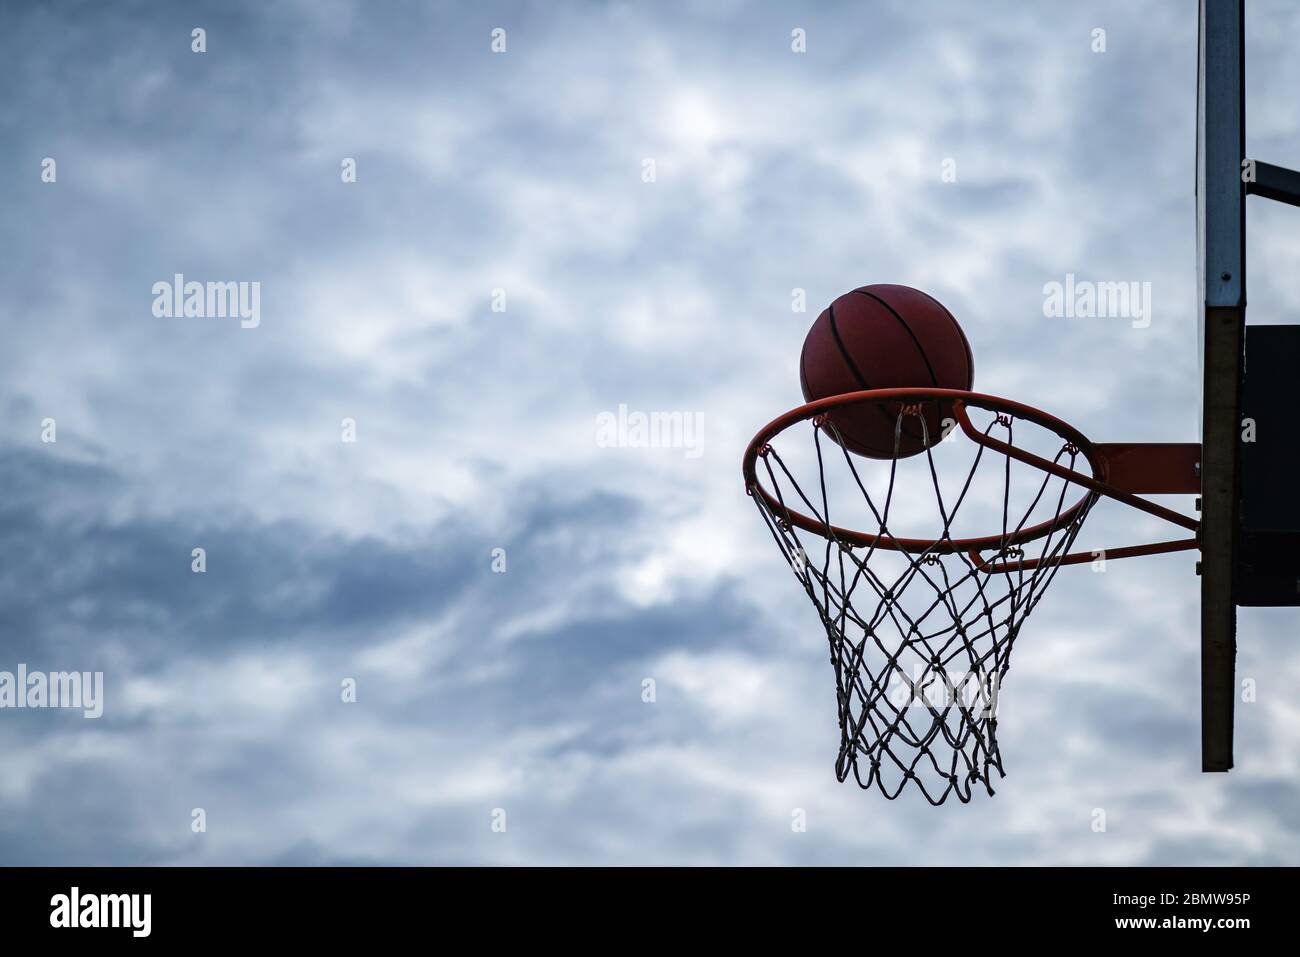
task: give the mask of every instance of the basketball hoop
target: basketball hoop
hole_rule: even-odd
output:
[[[1139,497],[1139,492],[1195,492],[1197,445],[1098,444],[1049,414],[1009,400],[958,389],[869,389],[810,402],[775,420],[758,433],[745,451],[743,470],[747,490],[823,621],[835,673],[841,742],[835,773],[894,799],[910,781],[936,806],[952,795],[967,803],[977,783],[992,794],[994,774],[1004,775],[997,739],[997,697],[1019,629],[1061,565],[1197,548],[1195,538],[1087,552],[1070,552],[1089,511],[1104,495],[1195,532],[1198,521]],[[872,409],[894,423],[894,455],[888,459],[851,455],[836,429],[836,411]],[[812,451],[777,451],[804,421],[812,425]],[[997,532],[962,529],[963,514],[972,511],[996,524]],[[902,531],[920,515],[930,518],[918,535]],[[941,437],[930,430],[941,416],[949,424]],[[904,450],[905,435],[921,453]]]

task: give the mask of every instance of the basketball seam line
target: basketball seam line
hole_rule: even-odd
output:
[[[886,309],[896,320],[912,341],[919,355],[926,366],[931,378],[931,385],[937,387],[938,385],[937,377],[925,351],[913,331],[907,323],[888,303],[876,294],[867,292],[862,289],[855,289],[854,292],[874,300]]]
[[[827,310],[830,328],[841,356],[863,390],[868,390],[872,388],[860,371],[845,346],[839,332],[834,310],[834,303],[832,302]],[[879,452],[892,453],[892,449],[879,450],[872,444],[866,442],[855,436],[849,436],[859,446]],[[895,422],[884,407],[874,406],[886,423],[891,425]],[[932,383],[935,381],[933,371],[920,348],[913,335],[913,341],[930,371]],[[902,434],[915,441],[921,441],[921,435],[913,435],[903,423]],[[901,323],[902,320],[885,303],[881,302]],[[876,297],[863,293],[871,298],[875,299]]]
[[[931,295],[922,290],[914,290],[931,301],[935,306],[947,319],[962,344],[967,362],[967,375],[965,379],[965,388],[970,389],[973,384],[973,353],[969,342],[956,319],[946,307]],[[892,306],[877,294],[870,292],[863,286],[852,291],[876,300],[895,316],[914,342],[931,375],[933,385],[938,386],[937,378],[926,354],[912,330]]]
[[[848,352],[840,335],[834,309],[834,302],[828,308],[829,324],[838,349],[843,359],[863,390],[867,390],[871,388]]]
[[[970,343],[960,325],[950,311],[945,306],[932,296],[919,288],[917,292],[929,299],[938,308],[943,312],[953,326],[963,344],[967,359],[967,369],[968,373],[966,385],[967,390],[973,386],[973,353]]]

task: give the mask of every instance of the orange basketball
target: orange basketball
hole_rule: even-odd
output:
[[[954,317],[941,303],[922,291],[902,285],[876,284],[858,288],[837,298],[815,321],[805,340],[800,361],[801,386],[806,402],[857,391],[891,388],[944,388],[970,390],[973,382],[973,358],[968,341]],[[940,440],[943,420],[952,416],[951,402],[927,401],[921,407],[925,428],[917,416],[904,416],[896,450],[895,426],[900,410],[899,403],[870,403],[832,411],[828,419],[835,428],[826,432],[850,451],[863,456],[884,459],[914,455]]]

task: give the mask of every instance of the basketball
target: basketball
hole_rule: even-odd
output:
[[[800,362],[801,386],[806,402],[863,390],[916,387],[970,390],[973,382],[973,358],[968,341],[955,318],[941,303],[922,291],[902,285],[876,284],[860,287],[835,299],[817,318],[805,339]],[[870,458],[886,459],[916,455],[942,439],[943,419],[952,417],[951,402],[929,401],[921,405],[922,416],[904,416],[896,447],[896,424],[900,410],[899,403],[874,403],[834,410],[828,417],[833,428],[825,432],[849,451]]]

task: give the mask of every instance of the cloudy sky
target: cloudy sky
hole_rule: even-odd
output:
[[[0,31],[2,240],[0,670],[103,671],[104,716],[61,710],[0,710],[0,862],[8,864],[1132,864],[1295,863],[1300,853],[1300,647],[1295,614],[1282,610],[1242,614],[1238,675],[1257,681],[1258,701],[1237,706],[1237,767],[1229,776],[1199,773],[1198,590],[1190,552],[1061,572],[1020,637],[1003,693],[999,793],[935,809],[910,792],[894,802],[835,780],[835,685],[820,624],[742,489],[739,456],[760,425],[800,402],[797,357],[806,329],[825,302],[864,282],[900,282],[928,290],[959,316],[974,347],[977,389],[1045,407],[1099,440],[1195,440],[1198,402],[1194,246],[1195,3],[376,3],[6,5]],[[1252,2],[1249,14],[1249,153],[1300,167],[1294,4]],[[1252,321],[1283,321],[1298,311],[1294,212],[1251,206]],[[1067,276],[1151,283],[1151,321],[1045,318],[1042,287]],[[190,280],[260,283],[259,321],[155,315],[153,286],[180,273]],[[695,448],[615,448],[597,440],[598,418],[621,407],[699,416]],[[1098,547],[1174,536],[1157,521],[1101,504],[1080,541]]]

